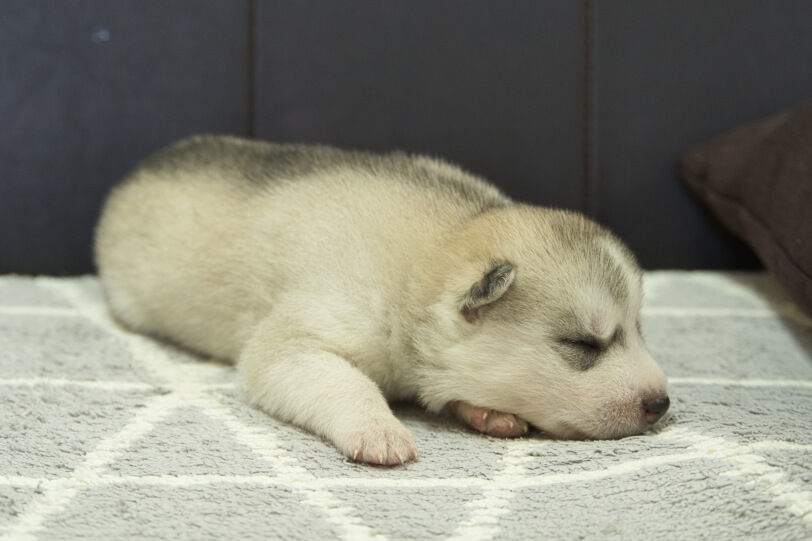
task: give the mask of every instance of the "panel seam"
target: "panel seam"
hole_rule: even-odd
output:
[[[597,55],[596,37],[597,31],[596,0],[584,0],[584,59],[583,90],[584,107],[583,111],[584,169],[584,185],[583,210],[589,216],[597,218],[598,192],[598,166],[597,153],[598,145],[596,113],[597,109],[597,79],[596,75]]]
[[[247,112],[246,127],[247,135],[251,138],[255,138],[255,90],[256,80],[255,76],[256,70],[255,66],[256,34],[255,9],[255,0],[247,0],[246,10],[247,12],[247,72],[246,77],[247,81],[246,98],[247,103],[246,106]]]

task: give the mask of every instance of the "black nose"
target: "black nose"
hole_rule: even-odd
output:
[[[650,400],[644,402],[645,412],[647,423],[652,424],[659,420],[668,409],[670,405],[670,400],[668,396],[662,396],[657,398]]]

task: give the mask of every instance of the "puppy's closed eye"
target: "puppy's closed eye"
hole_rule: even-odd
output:
[[[576,370],[583,371],[589,370],[597,365],[601,357],[601,355],[606,349],[605,345],[595,338],[582,336],[566,337],[558,341],[561,347],[561,351],[562,357],[568,361]]]
[[[597,340],[592,338],[574,337],[572,338],[568,338],[561,340],[563,344],[582,351],[594,353],[600,353],[605,347]]]

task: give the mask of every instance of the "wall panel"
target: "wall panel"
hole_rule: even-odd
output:
[[[593,16],[595,30],[592,79],[595,108],[593,119],[597,217],[626,239],[646,267],[676,267],[747,268],[758,264],[751,251],[727,232],[689,196],[677,177],[677,158],[688,148],[735,127],[812,96],[812,3],[802,0],[729,0],[709,2],[698,0],[596,0]]]
[[[437,155],[455,161],[502,186],[509,194],[521,200],[580,209],[583,203],[583,9],[581,2],[519,1],[506,4],[486,1],[352,1],[310,0],[303,2],[258,2],[256,8],[256,136],[279,141],[318,142],[370,150],[403,150]]]
[[[247,133],[249,122],[248,97],[248,3],[240,1],[196,0],[138,0],[8,0],[0,3],[0,229],[0,272],[43,273],[82,273],[91,271],[91,235],[102,199],[109,187],[140,159],[168,142],[194,132]]]

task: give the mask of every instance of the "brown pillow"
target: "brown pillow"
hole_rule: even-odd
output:
[[[793,109],[785,110],[760,121],[736,129],[691,150],[684,155],[681,162],[681,175],[685,183],[715,214],[726,226],[750,245],[765,265],[780,281],[803,310],[812,316],[812,99]]]

